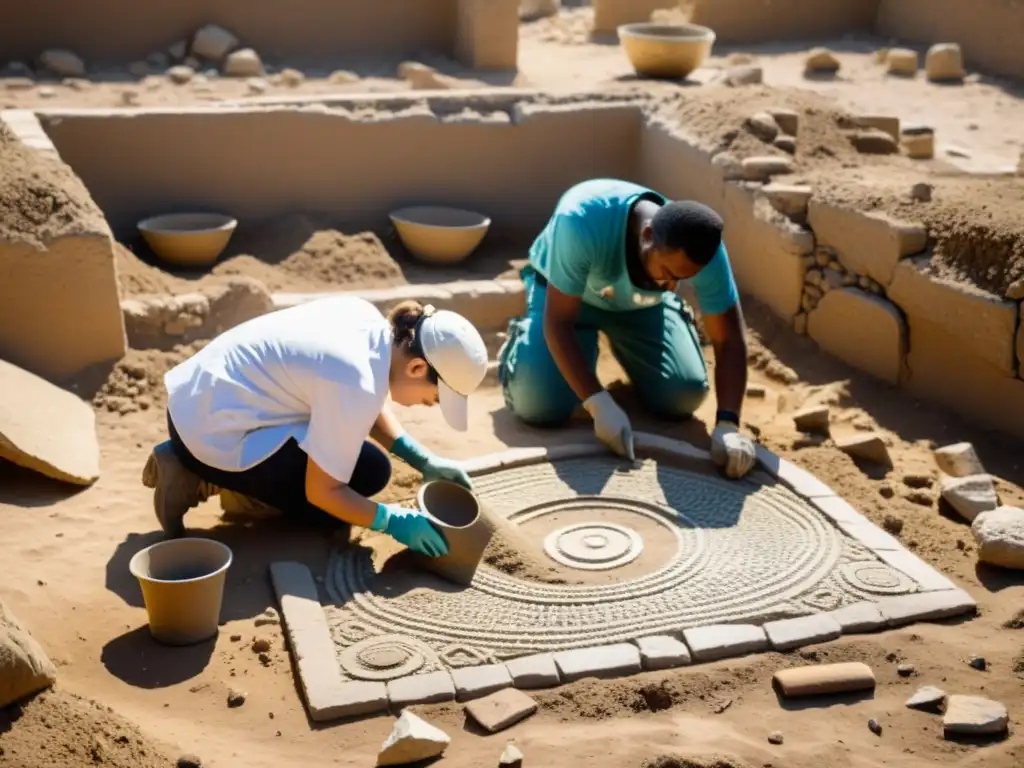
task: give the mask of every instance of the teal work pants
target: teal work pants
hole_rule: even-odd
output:
[[[657,415],[670,418],[689,418],[705,399],[709,389],[707,369],[696,330],[680,299],[672,294],[660,304],[638,310],[613,312],[583,304],[576,326],[577,337],[591,371],[595,371],[598,353],[598,331],[604,332],[610,341],[613,353],[628,375],[641,401]],[[544,338],[543,325],[546,285],[538,285],[534,274],[527,271],[524,275],[527,305],[526,314],[509,322],[508,338],[499,355],[499,377],[507,406],[523,421],[538,426],[552,426],[567,421],[580,402],[558,369]]]

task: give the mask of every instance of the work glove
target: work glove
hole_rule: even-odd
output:
[[[378,504],[377,513],[370,529],[379,532],[384,532],[413,551],[423,555],[438,557],[448,554],[448,546],[443,536],[423,512],[414,509]]]
[[[583,402],[583,407],[593,417],[596,437],[615,453],[635,462],[633,434],[630,422],[626,413],[614,400],[608,390],[601,390]]]
[[[422,473],[425,481],[442,479],[456,483],[472,491],[472,481],[460,462],[440,457],[425,448],[405,432],[395,440],[391,449],[391,453]]]
[[[712,434],[711,456],[716,465],[724,469],[727,476],[734,479],[742,478],[752,469],[756,461],[755,445],[749,437],[739,432],[737,425],[727,421],[719,421]]]

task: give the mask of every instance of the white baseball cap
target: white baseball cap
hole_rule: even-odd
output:
[[[476,390],[486,376],[488,361],[487,351],[480,333],[469,321],[457,313],[446,310],[436,310],[428,305],[418,333],[425,358],[438,374],[439,403],[446,422],[455,430],[464,431],[468,430],[468,396]]]

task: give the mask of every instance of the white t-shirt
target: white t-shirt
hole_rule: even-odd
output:
[[[202,350],[170,371],[165,376],[170,417],[187,449],[201,462],[223,471],[247,470],[272,455],[290,438],[295,438],[303,450],[336,481],[348,483],[364,443],[388,396],[393,334],[388,321],[370,302],[352,296],[321,299],[254,318],[221,334]]]

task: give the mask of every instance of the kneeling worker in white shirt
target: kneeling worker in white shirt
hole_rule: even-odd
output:
[[[333,296],[254,318],[218,336],[208,346],[167,373],[169,439],[154,448],[143,473],[143,482],[154,489],[154,510],[164,532],[175,537],[184,533],[184,515],[219,489],[234,491],[292,515],[333,526],[352,524],[387,533],[416,552],[433,556],[447,554],[447,543],[420,510],[379,504],[369,499],[386,487],[392,473],[389,456],[367,438],[423,473],[424,479],[447,479],[471,487],[470,479],[458,462],[435,455],[407,434],[388,405],[389,398],[400,405],[440,405],[448,425],[464,432],[468,427],[468,397],[486,377],[487,353],[479,332],[461,315],[410,302],[398,306],[386,318],[369,301]]]

